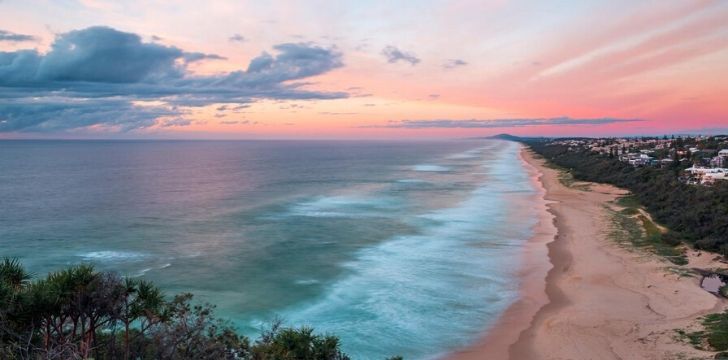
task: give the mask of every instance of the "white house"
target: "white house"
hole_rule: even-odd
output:
[[[708,184],[712,183],[717,180],[728,180],[728,169],[724,168],[716,168],[696,167],[694,166],[684,170],[688,172],[700,183],[703,184]]]
[[[705,173],[701,179],[701,183],[704,184],[709,184],[714,182],[718,180],[724,180],[727,178],[726,175],[726,171],[717,171],[715,172]],[[724,169],[718,169],[721,170],[726,170]]]

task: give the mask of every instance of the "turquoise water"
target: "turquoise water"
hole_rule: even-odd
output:
[[[536,218],[533,187],[519,156],[517,143],[491,140],[435,142],[151,141],[0,141],[0,256],[17,256],[33,271],[41,274],[71,264],[90,262],[100,268],[153,280],[168,293],[191,291],[200,299],[218,304],[218,314],[230,318],[242,332],[254,336],[277,316],[290,325],[311,325],[319,331],[335,333],[342,338],[344,350],[357,359],[378,359],[397,354],[413,359],[435,358],[476,340],[516,297],[520,249],[529,237]]]

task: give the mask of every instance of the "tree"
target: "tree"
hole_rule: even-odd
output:
[[[5,258],[0,263],[0,282],[15,292],[28,285],[33,275],[26,271],[17,259]]]
[[[90,265],[74,266],[49,274],[44,278],[34,280],[16,259],[4,259],[0,264],[0,359],[147,359],[229,359],[252,360],[260,359],[345,360],[349,359],[340,349],[340,341],[336,336],[315,334],[311,328],[282,328],[279,323],[251,346],[249,339],[238,334],[229,322],[214,316],[214,305],[193,303],[193,295],[187,293],[179,294],[168,300],[159,288],[147,281],[123,278],[114,273],[97,271]]]
[[[269,330],[265,331],[252,349],[251,359],[256,360],[274,359],[287,360],[349,360],[348,356],[340,351],[340,343],[337,337],[329,335],[320,335],[314,334],[313,329],[308,327],[302,327],[298,329],[281,327],[281,321],[275,321]]]

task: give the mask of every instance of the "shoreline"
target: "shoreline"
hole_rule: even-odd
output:
[[[704,358],[712,356],[712,352],[697,350],[685,342],[676,339],[674,329],[695,327],[696,318],[725,308],[725,302],[701,289],[696,278],[683,277],[666,271],[670,264],[655,256],[621,247],[608,237],[611,227],[609,210],[613,201],[626,192],[610,185],[589,183],[590,191],[564,186],[559,179],[559,171],[546,166],[544,160],[536,158],[527,147],[522,146],[521,156],[540,189],[542,211],[532,237],[524,249],[524,262],[518,275],[521,279],[519,298],[505,311],[492,328],[473,344],[445,357],[451,360],[496,359],[578,359],[587,358],[610,359],[658,359],[679,357]],[[688,251],[689,266],[707,267],[715,262],[695,251]]]
[[[488,359],[509,359],[509,348],[530,325],[532,320],[540,309],[547,304],[549,300],[545,291],[546,283],[546,275],[552,267],[549,257],[549,247],[557,235],[557,229],[555,225],[556,217],[550,209],[550,203],[546,198],[547,189],[543,185],[542,179],[543,173],[526,159],[526,147],[522,144],[518,156],[526,168],[532,183],[537,190],[533,200],[537,203],[539,218],[537,223],[532,227],[533,235],[527,240],[522,253],[521,267],[516,274],[520,281],[518,299],[506,309],[493,326],[478,340],[473,344],[448,355],[445,359],[454,360],[469,360],[484,359],[483,354],[487,354]]]

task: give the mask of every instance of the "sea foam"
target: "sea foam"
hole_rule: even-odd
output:
[[[314,199],[299,202],[292,205],[285,214],[289,216],[318,217],[328,217],[332,218],[341,217],[363,217],[380,215],[382,210],[396,208],[396,203],[391,199],[384,197],[346,196],[321,196]]]
[[[141,253],[137,252],[125,251],[120,251],[105,250],[101,251],[93,251],[84,253],[77,255],[86,261],[135,261],[140,260],[146,257],[148,255]]]
[[[448,167],[439,165],[426,164],[422,164],[420,165],[416,165],[411,168],[415,171],[428,172],[446,172],[452,170]]]
[[[527,195],[531,185],[517,158],[517,146],[509,145],[496,160],[488,162],[488,168],[493,175],[455,206],[412,216],[411,223],[420,225],[419,234],[394,237],[376,246],[362,249],[354,260],[345,265],[348,275],[329,285],[324,295],[314,301],[283,311],[282,317],[294,324],[315,324],[318,330],[341,334],[345,350],[356,358],[380,358],[403,353],[413,358],[437,358],[438,352],[463,346],[481,334],[518,295],[514,272],[518,263],[519,248],[530,235],[530,222],[508,219],[509,197],[503,191],[520,186]],[[418,223],[417,218],[429,220]]]

